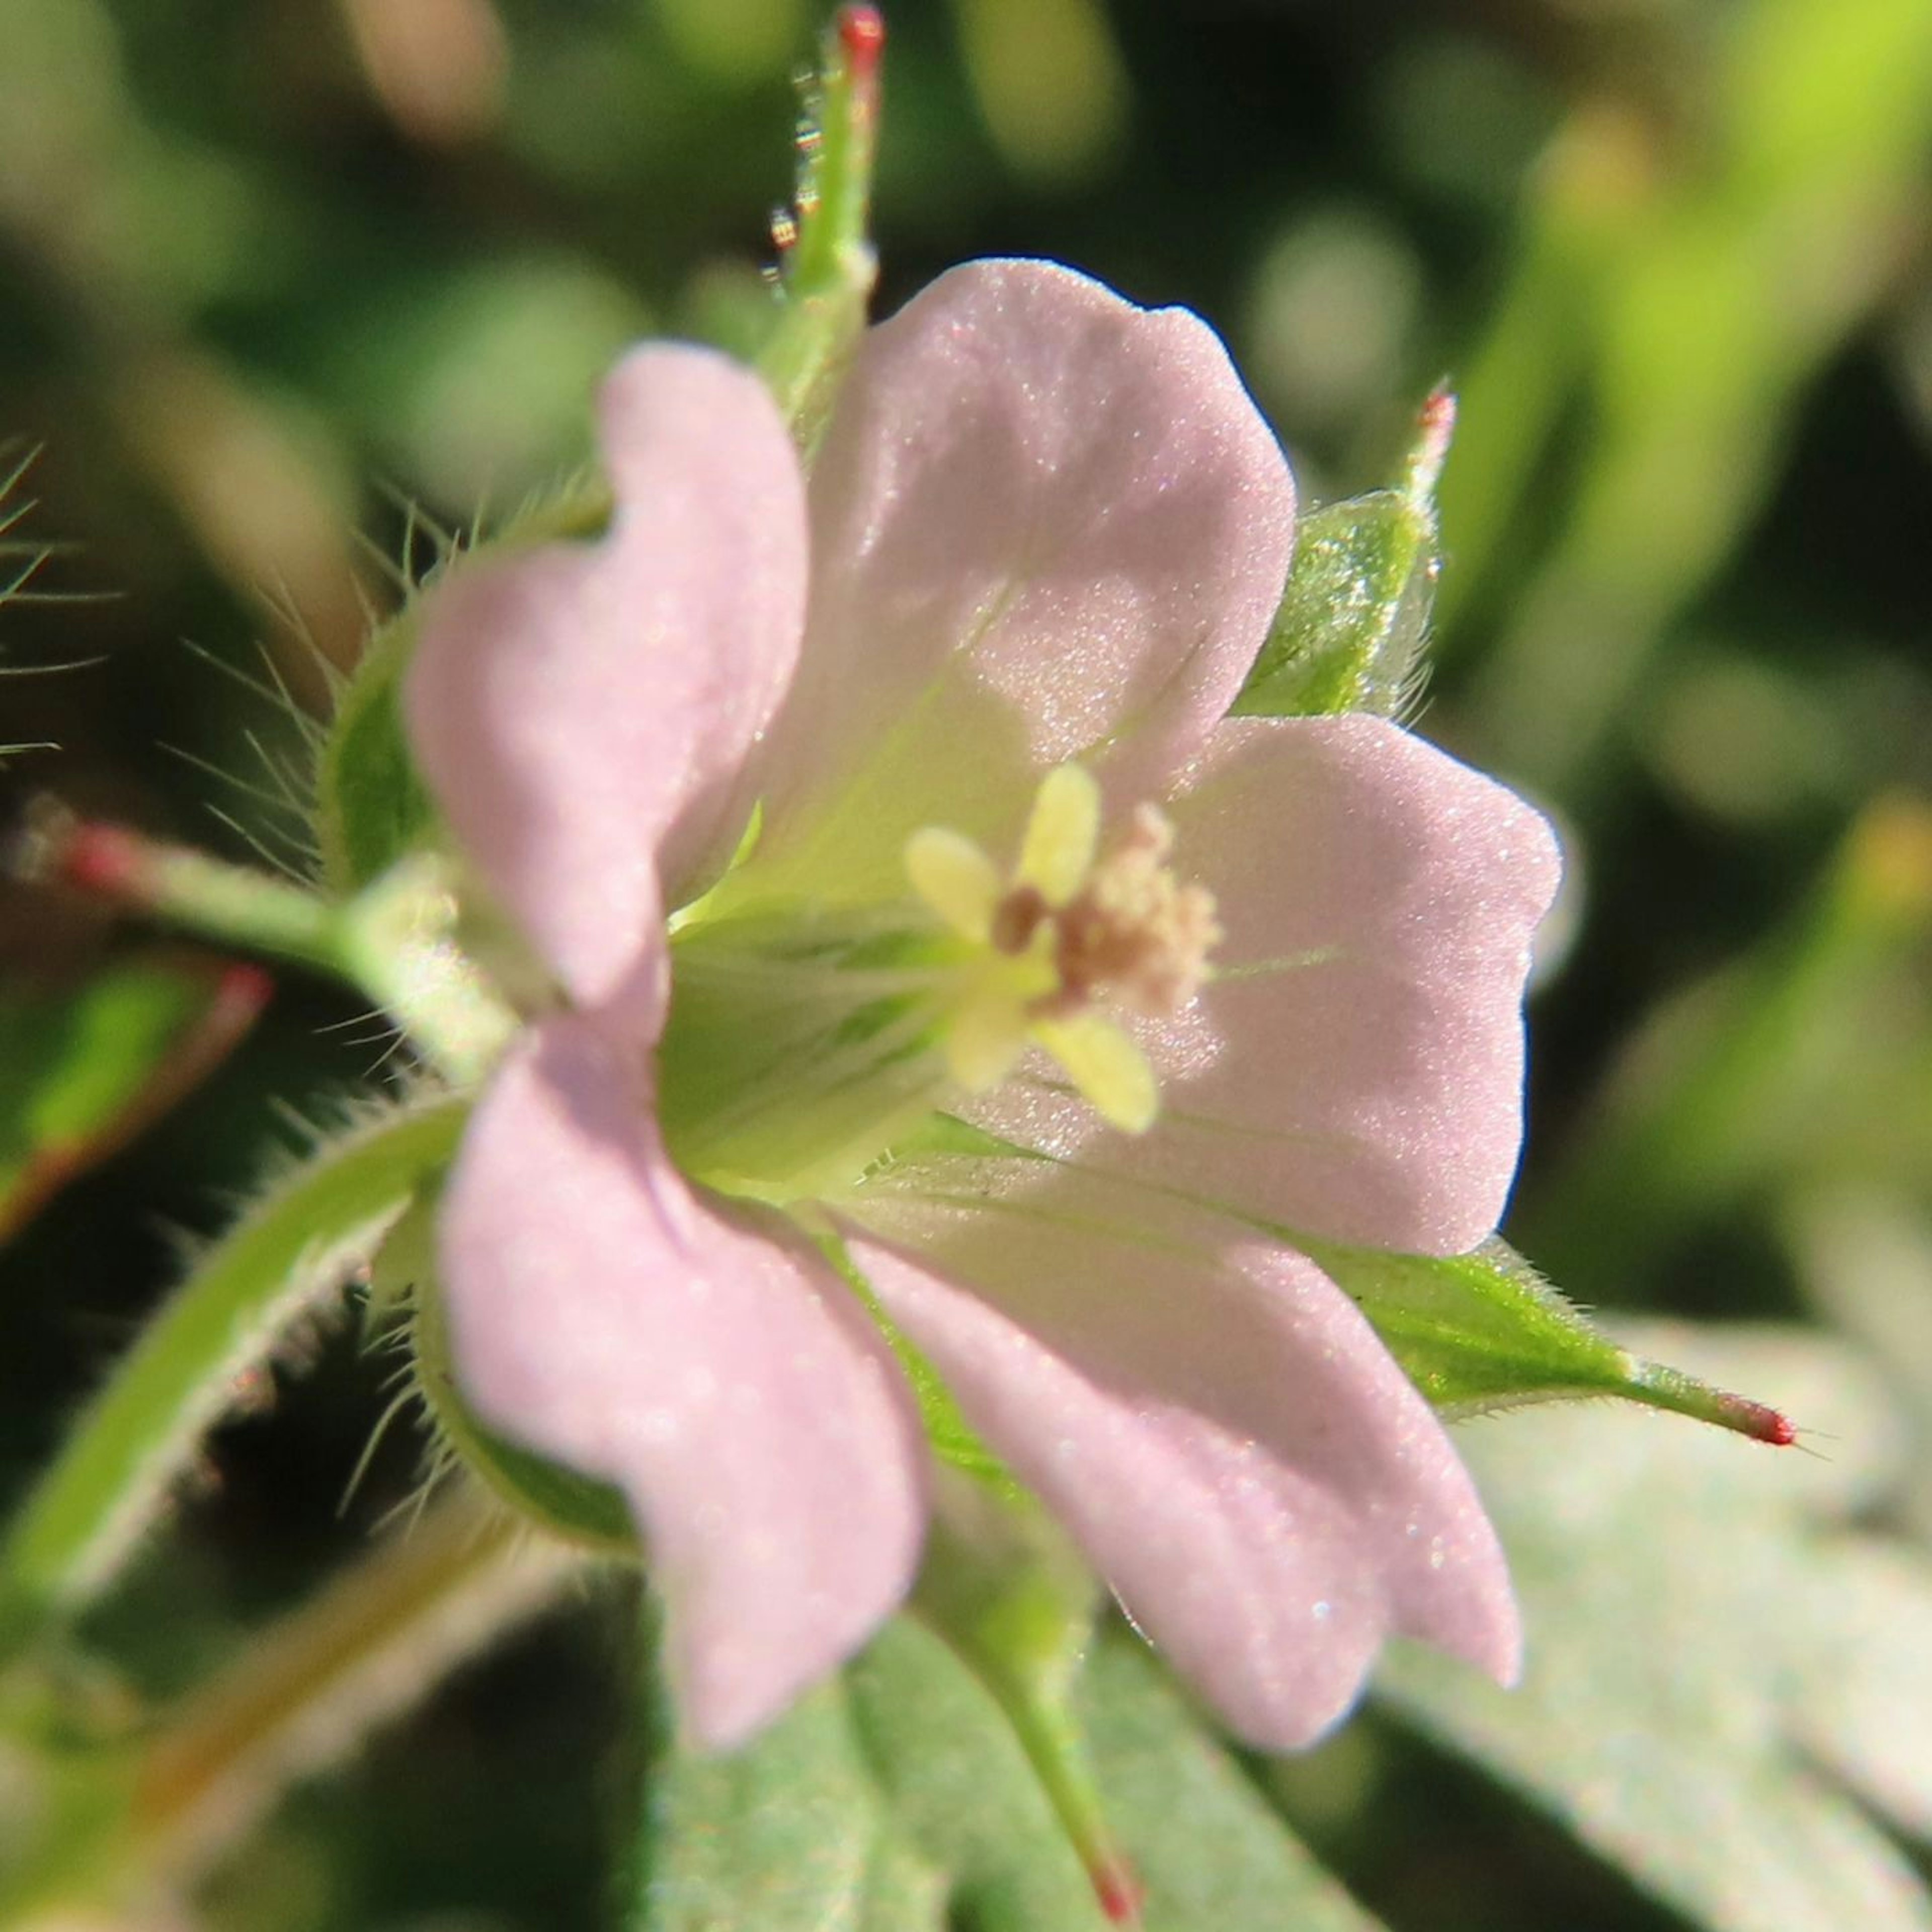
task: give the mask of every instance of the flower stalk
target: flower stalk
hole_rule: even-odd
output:
[[[458,1084],[472,1084],[489,1067],[514,1030],[517,1019],[458,942],[458,898],[447,866],[430,852],[412,855],[351,898],[332,900],[299,885],[106,823],[62,820],[43,832],[28,866],[32,875],[88,892],[182,933],[352,985],[394,1018],[438,1071]]]
[[[827,34],[818,91],[799,138],[802,164],[795,214],[782,218],[776,233],[782,251],[781,317],[760,358],[760,370],[802,445],[813,442],[830,408],[832,392],[862,334],[878,267],[867,231],[879,114],[880,74],[885,36],[884,19],[874,6],[848,5],[841,9]]]

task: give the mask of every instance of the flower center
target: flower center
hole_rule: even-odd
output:
[[[1178,1012],[1196,992],[1220,933],[1212,896],[1202,885],[1180,881],[1169,864],[1173,829],[1156,806],[1138,806],[1121,837],[1102,855],[1100,787],[1082,767],[1066,764],[1042,781],[1011,875],[1006,878],[979,845],[954,831],[930,826],[915,833],[905,847],[905,869],[916,893],[975,956],[943,1030],[948,1070],[971,1091],[985,1091],[1005,1077],[1028,1043],[1044,1047],[1086,1099],[1114,1126],[1144,1132],[1158,1112],[1154,1070],[1130,1034],[1100,1008],[1108,1003],[1150,1017]]]
[[[1146,1056],[1109,1009],[1156,1016],[1178,1010],[1198,988],[1220,934],[1210,894],[1178,878],[1170,864],[1172,828],[1155,807],[1140,806],[1103,852],[1100,788],[1084,770],[1069,764],[1042,781],[1010,873],[958,832],[929,826],[913,834],[903,853],[911,892],[884,904],[848,904],[758,890],[753,857],[732,896],[695,904],[671,922],[672,1001],[658,1054],[659,1118],[680,1168],[709,1186],[778,1203],[836,1194],[942,1111],[956,1086],[983,1093],[1007,1076],[1028,1045],[1041,1046],[1106,1120],[1128,1132],[1144,1132],[1157,1112],[1156,1082]]]

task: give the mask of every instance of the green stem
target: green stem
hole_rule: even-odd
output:
[[[270,1807],[290,1783],[340,1757],[418,1700],[506,1627],[544,1608],[584,1561],[580,1554],[532,1534],[526,1522],[466,1488],[380,1546],[311,1604],[295,1612],[185,1703],[148,1745],[136,1778],[133,1841],[142,1871],[162,1868],[172,1876],[200,1868]]]
[[[348,982],[394,1017],[435,1068],[456,1085],[473,1085],[496,1060],[518,1022],[455,939],[460,908],[448,862],[426,850],[405,857],[352,897],[343,901],[112,825],[83,824],[58,828],[36,870],[193,936]]]
[[[258,1636],[236,1661],[187,1698],[102,1785],[97,1802],[76,1806],[27,1863],[0,1880],[0,1909],[8,1926],[64,1922],[63,1911],[117,1912],[128,1895],[192,1880],[272,1808],[291,1784],[352,1753],[377,1728],[400,1716],[504,1630],[548,1606],[583,1559],[530,1534],[526,1526],[465,1488],[383,1543],[316,1599]]]
[[[1034,1503],[1016,1493],[948,1471],[940,1480],[925,1558],[910,1608],[976,1676],[1004,1714],[1060,1824],[1082,1860],[1107,1916],[1115,1922],[1137,1922],[1137,1886],[1106,1818],[1070,1694],[1080,1660],[1091,1636],[1096,1612],[1096,1588],[1086,1569]]]
[[[392,1118],[319,1156],[212,1248],[80,1416],[66,1444],[0,1540],[0,1666],[18,1656],[47,1626],[103,1588],[166,1502],[173,1484],[194,1458],[205,1431],[266,1374],[268,1358],[290,1324],[334,1293],[346,1271],[370,1254],[396,1216],[452,1156],[466,1112],[460,1103],[449,1102]]]
[[[802,444],[809,446],[824,420],[835,386],[863,330],[866,306],[876,276],[876,261],[867,235],[878,128],[880,68],[885,28],[875,8],[852,4],[842,8],[826,38],[818,94],[800,143],[802,158],[796,226],[784,266],[781,317],[760,358],[760,369]]]
[[[343,980],[356,980],[340,908],[302,886],[111,825],[83,823],[56,834],[46,870],[50,876],[203,939]]]

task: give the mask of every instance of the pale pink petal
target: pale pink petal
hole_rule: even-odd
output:
[[[1349,1708],[1385,1636],[1398,1632],[1432,1641],[1507,1681],[1516,1670],[1520,1637],[1504,1559],[1468,1476],[1439,1425],[1349,1299],[1304,1257],[1244,1238],[1212,1260],[1117,1240],[1101,1222],[1081,1228],[1047,1211],[1037,1216],[966,1214],[950,1230],[899,1215],[884,1225],[920,1233],[925,1253],[855,1232],[851,1252],[892,1318],[938,1369],[972,1426],[1061,1519],[1148,1635],[1241,1737],[1266,1749],[1305,1744]]]
[[[885,1344],[848,1286],[777,1217],[730,1214],[690,1192],[665,1159],[650,1117],[646,1063],[614,1047],[593,1020],[561,1015],[532,1029],[494,1078],[467,1131],[442,1210],[440,1263],[459,1382],[479,1415],[515,1441],[621,1486],[634,1508],[668,1612],[667,1658],[681,1718],[695,1740],[718,1748],[741,1741],[853,1651],[903,1597],[915,1570],[923,1519],[926,1452],[916,1411]]]
[[[1079,756],[1128,793],[1164,778],[1198,747],[1239,689],[1278,604],[1291,552],[1295,498],[1286,462],[1212,331],[1183,310],[1143,310],[1068,268],[1037,261],[976,262],[945,274],[868,337],[814,463],[811,484],[813,588],[807,651],[778,740],[773,840],[790,838],[794,797],[847,794],[841,823],[821,835],[836,856],[839,890],[896,878],[909,797],[926,821],[994,838],[1014,832],[1030,801],[1030,774]]]
[[[411,743],[464,851],[579,1003],[593,1005],[608,995],[655,939],[663,893],[676,896],[743,830],[739,769],[787,688],[801,638],[806,565],[802,482],[786,428],[757,377],[712,351],[663,344],[634,351],[607,380],[599,400],[601,447],[617,505],[608,536],[592,544],[560,544],[458,562],[426,597],[404,695]]]
[[[1138,1142],[1104,1132],[1084,1105],[1046,1084],[1018,1082],[974,1117],[1030,1144],[1146,1177],[1318,1238],[1420,1252],[1464,1252],[1495,1229],[1511,1185],[1522,1142],[1524,1043],[1522,1000],[1532,938],[1557,886],[1561,860],[1547,821],[1504,788],[1386,721],[1352,717],[1230,722],[1193,789],[1172,803],[1177,868],[1213,890],[1226,936],[1214,956],[1217,976],[1177,1018],[1136,1028],[1161,1074],[1162,1114]]]

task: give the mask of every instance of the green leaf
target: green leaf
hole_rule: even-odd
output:
[[[266,1364],[290,1324],[317,1310],[353,1268],[366,1262],[391,1224],[452,1156],[466,1110],[447,1102],[382,1118],[319,1152],[210,1249],[78,1418],[66,1444],[0,1540],[0,1663],[18,1652],[52,1617],[77,1606],[104,1586],[166,1504],[173,1482],[194,1459],[202,1436]]]
[[[47,992],[16,983],[0,989],[0,1239],[14,1233],[58,1189],[116,1150],[196,1084],[236,1043],[261,1009],[268,983],[257,971],[156,955],[130,960],[103,972],[76,989]]]
[[[939,1637],[904,1618],[887,1628],[842,1678],[820,1686],[751,1745],[728,1757],[672,1754],[659,1768],[651,1790],[638,1932],[944,1932],[962,1922],[992,1932],[1101,1932],[1105,1924],[1079,1860],[1063,1835],[1018,1745],[985,1688]]]
[[[1145,1890],[1148,1932],[1190,1932],[1209,1927],[1225,1932],[1374,1932],[1378,1924],[1318,1864],[1257,1792],[1252,1780],[1190,1709],[1149,1651],[1118,1625],[1098,1646],[1085,1681],[1082,1711],[1109,1814]]]
[[[1879,1804],[1910,1830],[1927,1827],[1932,1683],[1922,1660],[1932,1616],[1932,1568],[1922,1555],[1846,1526],[1884,1508],[1905,1459],[1881,1388],[1855,1357],[1813,1336],[1672,1331],[1653,1339],[1706,1371],[1767,1387],[1834,1438],[1834,1459],[1764,1456],[1746,1444],[1608,1408],[1555,1408],[1469,1430],[1460,1437],[1510,1555],[1529,1640],[1524,1682],[1509,1693],[1433,1654],[1405,1648],[1385,1661],[1380,1692],[1406,1719],[1526,1795],[1692,1922],[1718,1932],[1790,1932],[1792,1927],[1858,1927],[1860,1932],[1924,1932],[1932,1925],[1932,1895],[1865,1805]]]
[[[1354,1299],[1412,1380],[1436,1408],[1453,1417],[1554,1399],[1610,1396],[1694,1417],[1762,1442],[1790,1442],[1790,1426],[1777,1410],[1642,1358],[1592,1324],[1502,1241],[1493,1239],[1468,1256],[1441,1258],[1344,1248],[1298,1238],[1298,1243]]]
[[[646,1866],[638,1898],[638,1932],[1103,1932],[1109,1922],[994,1702],[946,1643],[903,1618],[886,1629],[838,1682],[819,1688],[752,1746],[728,1758],[670,1756],[658,1769],[646,1826]],[[1143,1886],[1146,1932],[1374,1932],[1375,1924],[1317,1865],[1162,1678],[1157,1665],[1135,1640],[1118,1630],[1096,1648],[1079,1700],[1102,1777]]]

